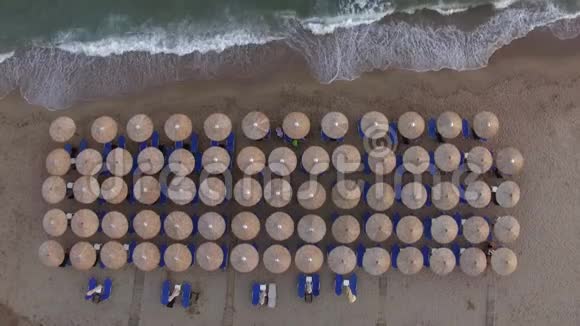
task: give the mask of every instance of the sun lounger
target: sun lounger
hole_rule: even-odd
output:
[[[192,292],[190,283],[184,282],[181,286],[181,303],[183,308],[189,308],[191,305]]]
[[[221,247],[223,254],[223,260],[221,266],[220,264],[220,268],[223,272],[224,271],[227,269],[229,260],[229,248],[225,245],[227,244],[222,244]]]
[[[159,246],[160,256],[159,267],[165,267],[164,254],[168,246],[166,244],[162,244]]]
[[[88,142],[85,138],[81,139],[79,146],[79,152],[80,152],[88,148]]]
[[[160,144],[160,137],[159,132],[155,131],[152,133],[150,146],[153,147],[159,148]]]
[[[429,137],[436,140],[437,139],[438,139],[437,133],[436,120],[432,118],[428,120],[427,129],[427,133]]]
[[[165,307],[166,306],[169,304],[169,297],[171,293],[172,287],[172,285],[170,281],[169,280],[165,280],[162,284],[161,301],[161,305],[162,303]]]
[[[117,139],[117,147],[121,148],[126,149],[126,137],[125,139],[124,135],[120,135]]]
[[[400,251],[400,247],[396,244],[394,244],[391,248],[391,266],[396,269],[397,267],[397,261],[398,255]]]
[[[371,171],[369,163],[369,157],[368,153],[365,152],[362,157],[363,163],[363,169],[364,173],[368,175],[371,174],[372,171]]]
[[[462,118],[462,132],[463,136],[465,139],[469,139],[471,136],[471,130],[470,125],[468,120],[464,118],[463,120]]]
[[[429,247],[425,246],[424,246],[420,249],[423,256],[423,260],[425,268],[430,266],[429,258],[430,260],[430,251]]]
[[[252,305],[256,306],[259,304],[260,298],[260,284],[256,282],[255,281],[252,285],[251,298]]]
[[[363,259],[366,249],[363,244],[359,244],[356,249],[357,262],[357,266],[360,267],[364,266],[363,265]]]
[[[423,219],[424,233],[424,237],[429,240],[432,240],[431,230],[432,220],[430,217],[426,217]]]
[[[389,125],[388,135],[392,145],[397,145],[398,143],[398,127],[396,122],[391,122]]]

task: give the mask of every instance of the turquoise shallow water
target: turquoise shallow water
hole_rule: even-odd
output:
[[[275,44],[303,58],[315,77],[324,82],[352,79],[367,71],[392,67],[422,71],[447,68],[456,70],[475,69],[485,66],[489,58],[496,50],[536,28],[550,28],[560,38],[575,37],[580,30],[576,17],[579,5],[576,0],[390,0],[189,0],[67,0],[53,1],[27,0],[2,0],[0,7],[0,97],[17,87],[29,102],[56,109],[66,107],[81,99],[90,99],[138,90],[145,87],[188,78],[216,78],[223,71],[252,69],[275,59],[270,48]]]

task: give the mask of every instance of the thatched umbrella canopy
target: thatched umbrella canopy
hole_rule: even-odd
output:
[[[372,185],[368,190],[366,196],[366,201],[370,208],[376,211],[384,211],[390,208],[394,204],[395,194],[393,188],[388,184],[383,182],[379,182]]]
[[[267,219],[265,223],[265,228],[269,236],[274,240],[279,241],[283,241],[288,239],[294,232],[294,222],[291,216],[284,212],[278,211],[271,214]]]
[[[329,252],[327,260],[328,265],[331,270],[335,273],[341,275],[347,274],[352,272],[356,266],[356,256],[353,250],[346,246],[341,245],[334,248]]]
[[[477,174],[483,174],[489,171],[493,164],[493,158],[491,152],[487,148],[480,146],[473,147],[465,156],[466,158],[466,163],[469,170]]]
[[[397,257],[397,267],[403,274],[408,275],[412,275],[418,273],[422,268],[424,263],[424,259],[422,254],[420,250],[414,247],[407,247],[401,249]]]
[[[412,210],[416,210],[422,208],[425,204],[427,200],[427,193],[426,189],[424,185],[418,182],[411,182],[405,185],[404,185],[401,191],[401,200],[405,206]]]
[[[452,272],[455,267],[456,263],[456,257],[450,249],[446,248],[436,248],[431,250],[431,254],[429,260],[429,266],[432,272],[440,276],[444,276]]]
[[[299,237],[304,241],[308,243],[316,243],[322,240],[326,233],[326,223],[319,215],[309,214],[304,216],[300,219],[298,223],[297,230]]]
[[[480,249],[475,247],[471,247],[464,250],[460,255],[460,267],[462,271],[466,274],[470,276],[477,276],[484,272],[487,266],[487,259],[485,253]]]
[[[456,113],[451,111],[446,111],[441,114],[438,118],[436,123],[437,127],[437,131],[443,138],[450,139],[457,138],[455,137],[459,136],[462,130],[462,120],[460,116]]]
[[[334,204],[338,207],[342,209],[351,209],[357,206],[359,202],[362,195],[361,189],[357,182],[353,180],[341,180],[336,183],[332,189],[331,197]]]
[[[501,207],[508,208],[512,208],[516,206],[520,199],[520,189],[517,183],[510,181],[503,181],[497,188],[495,194],[495,198],[498,203]]]
[[[165,133],[169,139],[176,142],[184,140],[191,136],[192,130],[192,122],[190,118],[183,114],[172,114],[166,121],[164,125],[164,129]]]
[[[116,241],[109,241],[102,246],[100,250],[100,260],[103,264],[103,265],[109,269],[116,270],[120,269],[126,265],[127,261],[128,255],[127,251],[122,244]]]
[[[446,244],[454,241],[458,234],[459,228],[457,223],[451,216],[447,215],[441,215],[436,218],[432,219],[431,230],[431,235],[433,239],[437,242],[442,244]]]
[[[202,214],[198,220],[197,228],[202,237],[210,241],[214,241],[222,237],[224,233],[226,228],[225,219],[219,214],[215,212],[207,212]]]
[[[264,189],[264,198],[269,205],[276,208],[280,208],[285,206],[289,204],[292,198],[292,188],[289,182],[284,179],[278,178],[270,180],[265,186]]]
[[[347,117],[343,113],[339,112],[329,112],[322,118],[321,125],[322,130],[324,134],[330,138],[335,139],[339,139],[345,136],[348,130],[349,126],[349,122]]]
[[[493,113],[488,111],[482,111],[475,115],[473,122],[473,129],[476,135],[481,138],[485,139],[489,139],[494,137],[499,130],[499,120],[497,116]]]
[[[142,210],[133,218],[133,227],[135,231],[142,239],[146,240],[151,239],[158,235],[161,229],[161,220],[159,215],[155,212],[151,210]]]
[[[291,112],[284,118],[282,127],[284,132],[289,138],[294,139],[301,139],[306,137],[310,131],[310,121],[308,117],[304,113],[300,112]]]
[[[390,173],[395,169],[396,165],[396,157],[395,152],[391,149],[387,147],[383,146],[379,146],[372,149],[368,154],[368,164],[370,169],[373,173],[377,175],[382,176],[386,175]]]
[[[165,265],[170,271],[175,272],[183,272],[187,270],[192,264],[193,259],[192,254],[188,247],[180,243],[175,243],[166,248],[164,255],[164,259]]]
[[[495,158],[497,168],[500,173],[509,176],[511,176],[519,174],[523,168],[524,162],[523,156],[519,150],[513,147],[509,147],[499,150]]]
[[[451,210],[456,207],[459,202],[460,196],[459,189],[455,185],[450,182],[442,182],[435,185],[432,189],[432,199],[434,206],[440,210],[445,211]]]
[[[302,155],[301,162],[303,167],[309,174],[314,175],[319,175],[325,172],[329,169],[330,165],[330,157],[327,151],[323,148],[319,146],[311,146],[306,149]]]
[[[88,238],[94,235],[97,231],[99,227],[100,222],[98,216],[92,210],[88,209],[81,209],[74,213],[71,222],[71,228],[74,234],[80,238]]]
[[[91,127],[91,134],[94,140],[101,144],[107,143],[113,141],[117,134],[118,130],[118,126],[116,121],[112,118],[108,116],[103,116],[96,119],[93,123]]]
[[[376,276],[382,275],[388,270],[390,266],[391,258],[389,252],[383,248],[379,247],[373,247],[365,250],[363,257],[362,265],[364,270],[371,275]]]
[[[333,165],[338,172],[345,173],[350,173],[358,171],[361,165],[362,159],[361,155],[359,151],[355,146],[347,144],[343,144],[335,148],[332,154],[332,161]]]
[[[499,216],[496,221],[493,228],[493,234],[497,240],[503,243],[510,243],[514,241],[518,238],[520,231],[520,225],[518,221],[512,216]]]
[[[75,161],[75,166],[77,171],[82,175],[92,176],[102,171],[103,163],[103,158],[100,152],[94,149],[88,148],[83,150],[76,156]]]
[[[116,176],[112,176],[104,180],[101,186],[101,195],[103,199],[109,203],[114,204],[119,204],[123,202],[127,198],[128,194],[128,187],[125,181],[121,178]]]
[[[434,156],[436,166],[443,172],[452,172],[458,169],[461,161],[461,154],[455,145],[447,143],[439,145],[435,151]]]
[[[192,233],[194,228],[192,220],[190,216],[186,213],[182,211],[173,211],[167,215],[163,223],[164,231],[167,236],[172,239],[179,241],[187,239]]]
[[[193,154],[188,150],[181,148],[173,151],[170,155],[168,159],[168,166],[171,172],[178,176],[186,176],[190,174],[194,171],[195,167],[195,158]]]
[[[54,208],[49,210],[44,214],[43,221],[43,228],[45,232],[49,235],[53,237],[58,237],[63,235],[66,231],[68,227],[68,220],[65,212],[59,209]]]
[[[130,173],[133,167],[133,158],[131,154],[128,150],[119,147],[110,151],[106,159],[106,167],[113,175],[122,177]]]
[[[254,239],[258,234],[260,230],[260,221],[257,216],[253,213],[248,211],[244,211],[235,215],[231,223],[231,229],[233,234],[239,239],[243,241],[249,241]]]
[[[318,182],[313,180],[308,180],[302,184],[299,188],[297,192],[297,199],[300,205],[304,208],[310,210],[315,210],[320,208],[325,203],[326,199],[326,191],[322,185]]]
[[[149,242],[142,242],[136,246],[134,250],[132,255],[132,259],[137,268],[142,271],[148,272],[152,271],[158,267],[161,259],[161,254],[158,247],[154,244]]]
[[[76,131],[76,125],[73,119],[65,116],[61,116],[51,122],[49,129],[49,134],[53,141],[63,143],[71,139],[74,135]]]
[[[210,174],[221,174],[225,172],[229,168],[231,159],[229,154],[226,149],[219,146],[212,146],[205,150],[202,156],[202,165],[205,171],[206,171]]]
[[[223,251],[220,246],[213,242],[204,242],[197,248],[196,253],[195,260],[197,264],[203,269],[207,271],[214,271],[220,268],[222,264],[224,258]]]
[[[338,243],[348,244],[353,242],[359,237],[360,233],[360,225],[358,221],[354,216],[350,215],[341,215],[333,222],[331,230],[334,238]]]
[[[424,229],[420,219],[415,216],[410,215],[404,217],[397,223],[396,230],[397,237],[404,243],[408,244],[412,244],[418,241],[422,237]]]
[[[64,261],[65,257],[65,252],[63,248],[60,243],[54,240],[49,240],[44,242],[43,242],[39,248],[38,253],[39,260],[46,266],[51,267],[57,267],[61,265]]]
[[[263,254],[263,263],[267,270],[275,274],[279,274],[283,273],[288,270],[290,266],[292,261],[292,257],[290,252],[287,248],[283,246],[278,244],[274,244],[267,248]]]
[[[71,165],[71,158],[69,153],[65,150],[61,148],[58,148],[51,151],[47,156],[45,163],[46,169],[49,175],[62,176],[66,175],[70,169]]]
[[[413,174],[421,174],[425,172],[429,167],[430,163],[430,159],[429,154],[423,147],[419,146],[413,146],[404,151],[403,158],[403,166],[405,170]]]
[[[365,231],[370,240],[377,242],[382,242],[387,240],[391,236],[393,229],[393,225],[390,219],[386,214],[380,213],[375,213],[369,217],[365,224]]]
[[[100,186],[96,178],[89,176],[81,176],[74,182],[73,187],[73,193],[74,197],[79,203],[86,204],[90,204],[96,201],[100,194]]]
[[[230,262],[233,268],[237,271],[243,273],[247,273],[252,271],[256,268],[259,263],[259,254],[255,247],[249,244],[243,243],[235,246],[232,250],[230,256]]]
[[[139,169],[142,173],[149,175],[153,175],[159,173],[163,168],[165,163],[165,159],[163,153],[158,148],[154,147],[147,147],[138,153],[137,161]]]
[[[265,167],[266,163],[266,159],[265,155],[263,151],[257,147],[253,146],[249,146],[244,148],[238,153],[237,160],[237,165],[244,175],[254,175],[261,172]]]
[[[97,255],[95,248],[89,243],[84,241],[82,241],[74,244],[71,249],[69,254],[70,262],[74,268],[81,271],[85,271],[90,269],[95,266]]]
[[[467,187],[465,194],[465,198],[469,205],[475,208],[484,208],[490,204],[491,200],[491,188],[484,181],[478,180],[470,183]]]
[[[286,147],[278,147],[273,150],[270,154],[268,158],[268,166],[271,171],[275,174],[281,176],[287,176],[291,174],[295,169],[297,165],[297,159],[296,155],[290,148]]]
[[[387,117],[383,113],[376,111],[370,111],[363,115],[360,121],[360,128],[366,138],[372,139],[376,139],[383,138],[387,135],[389,128],[389,121]]]
[[[267,136],[270,130],[270,121],[268,117],[264,113],[257,111],[252,111],[245,116],[242,121],[242,130],[246,137],[251,140],[260,140]]]
[[[410,111],[402,114],[399,118],[397,125],[399,133],[404,137],[411,140],[419,138],[423,134],[425,127],[425,122],[422,116],[416,112]]]
[[[204,122],[204,131],[206,135],[210,140],[215,141],[222,141],[226,139],[231,133],[232,129],[232,123],[229,117],[222,113],[214,113],[208,116]]]
[[[43,199],[49,204],[56,204],[60,202],[65,198],[67,189],[66,187],[66,183],[62,177],[56,176],[51,176],[43,181],[41,190]]]
[[[295,264],[299,271],[304,273],[309,274],[315,273],[320,270],[324,262],[324,256],[321,250],[317,246],[311,245],[303,245],[296,251],[294,260]]]
[[[151,118],[145,114],[136,114],[129,119],[127,123],[126,128],[127,134],[130,139],[138,143],[144,142],[150,138],[154,130],[154,126],[153,122]]]
[[[468,219],[463,221],[462,229],[463,231],[463,235],[470,243],[477,244],[481,243],[487,240],[490,232],[490,228],[488,223],[483,217],[479,216],[473,216]]]
[[[207,206],[216,206],[220,204],[225,200],[226,194],[226,188],[224,182],[220,179],[216,177],[210,177],[203,180],[200,185],[199,192],[199,196],[201,201]]]
[[[159,199],[161,192],[161,188],[158,180],[151,176],[143,176],[136,181],[133,187],[133,193],[136,200],[143,204],[147,205],[151,205],[155,203]]]
[[[167,189],[167,195],[170,200],[174,203],[178,205],[186,205],[192,202],[197,192],[197,188],[193,180],[188,177],[184,176],[185,177],[174,176],[170,182]]]
[[[494,251],[491,257],[491,266],[494,272],[496,272],[498,275],[505,276],[509,275],[515,271],[517,267],[517,257],[515,253],[511,250],[507,248],[499,248]]]
[[[233,191],[236,202],[242,206],[246,207],[250,207],[254,206],[259,203],[262,197],[263,192],[261,184],[256,180],[250,177],[243,177],[237,181],[234,187]]]
[[[118,211],[111,211],[104,215],[101,225],[103,232],[107,236],[112,239],[119,239],[123,237],[127,234],[129,228],[129,224],[127,219],[125,215]]]

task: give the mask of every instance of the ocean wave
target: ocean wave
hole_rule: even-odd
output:
[[[15,52],[13,51],[5,53],[0,53],[0,63],[1,63],[10,58],[14,56]]]

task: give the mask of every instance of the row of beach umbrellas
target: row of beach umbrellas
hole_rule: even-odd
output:
[[[382,113],[377,111],[371,111],[364,114],[358,122],[358,128],[365,137],[375,139],[386,137],[390,127],[388,118]],[[262,112],[254,111],[247,114],[242,120],[242,130],[247,139],[258,140],[265,138],[270,133],[271,125],[269,118]],[[228,116],[222,113],[213,113],[206,118],[203,125],[205,135],[212,141],[223,141],[232,133],[232,121]],[[303,139],[309,135],[311,128],[310,118],[303,112],[292,112],[287,114],[282,123],[283,132],[289,139]],[[183,114],[173,114],[165,121],[164,128],[166,136],[173,141],[184,141],[193,133],[193,125],[191,119]],[[327,137],[333,139],[341,139],[346,135],[349,129],[349,120],[342,112],[329,112],[322,117],[321,124],[322,133]],[[422,116],[416,112],[410,111],[400,116],[397,122],[397,129],[401,136],[410,140],[419,138],[424,132],[426,124]],[[144,114],[137,114],[129,119],[126,126],[126,131],[129,138],[136,142],[144,142],[152,136],[154,129],[153,119]],[[459,114],[451,111],[445,111],[436,118],[436,131],[442,138],[451,139],[455,138],[461,134],[463,127],[463,120]],[[102,116],[93,121],[90,131],[93,139],[100,143],[109,143],[117,136],[119,129],[117,122],[109,116]],[[499,129],[499,120],[496,115],[490,112],[484,111],[475,115],[473,119],[473,131],[478,138],[487,139],[494,137]],[[76,124],[70,117],[59,117],[51,123],[49,130],[52,140],[59,142],[65,142],[71,139],[76,131]]]
[[[183,244],[177,243],[169,245],[163,252],[153,243],[144,242],[137,245],[132,251],[131,260],[140,271],[152,271],[159,267],[161,260],[167,269],[173,272],[184,272],[193,265],[195,254],[195,264],[207,271],[215,271],[221,267],[225,258],[223,249],[214,242],[203,242],[195,251]],[[116,241],[110,241],[96,248],[88,242],[81,241],[73,245],[68,254],[71,265],[78,270],[89,270],[99,262],[105,267],[116,270],[125,266],[129,260],[128,247]],[[260,254],[252,244],[243,243],[235,246],[228,257],[232,268],[241,273],[247,273],[256,269],[260,261]],[[309,274],[316,273],[321,269],[325,259],[322,251],[316,246],[308,244],[299,247],[294,256],[295,267],[301,272]],[[349,274],[356,268],[357,262],[356,253],[350,248],[342,245],[330,249],[326,258],[329,269],[336,274]],[[291,267],[292,255],[286,247],[274,243],[262,253],[262,263],[267,270],[275,274],[284,273]],[[386,249],[379,247],[365,249],[362,260],[362,268],[372,275],[381,275],[391,267],[391,255]],[[486,255],[481,249],[473,247],[460,250],[459,267],[466,275],[477,276],[484,272],[488,265]],[[417,274],[425,264],[423,252],[414,247],[406,247],[397,251],[396,268],[405,275]],[[448,275],[457,265],[455,254],[449,248],[433,248],[429,254],[429,267],[436,275]],[[509,248],[498,248],[491,253],[491,267],[498,275],[508,275],[515,271],[517,264],[517,255]],[[56,241],[50,240],[43,243],[39,249],[39,257],[42,263],[51,267],[62,266],[66,259],[64,248]]]
[[[194,233],[194,227],[205,240],[215,241],[224,236],[228,223],[235,237],[243,241],[251,241],[257,237],[261,229],[260,219],[253,212],[244,211],[237,214],[227,223],[225,218],[217,212],[207,212],[201,215],[194,226],[194,220],[184,211],[173,211],[163,218],[153,210],[141,210],[131,219],[131,225],[136,234],[143,240],[153,239],[163,231],[169,238],[180,241],[188,238]],[[490,223],[480,215],[459,221],[448,215],[442,215],[430,220],[430,228],[426,232],[424,223],[418,217],[410,215],[397,219],[395,229],[389,216],[383,213],[374,213],[364,220],[363,229],[370,240],[377,242],[386,241],[394,231],[399,240],[406,244],[413,244],[420,240],[426,233],[435,241],[442,244],[448,244],[456,239],[460,231],[467,241],[474,244],[481,244],[490,238]],[[48,211],[43,218],[43,227],[48,236],[59,237],[65,233],[69,225],[73,233],[80,238],[88,238],[96,234],[100,227],[105,235],[112,239],[120,239],[129,232],[129,220],[122,212],[112,211],[104,214],[101,220],[94,211],[87,209],[81,209],[70,215],[57,208]],[[273,240],[282,241],[289,239],[293,235],[295,228],[300,239],[307,243],[319,243],[327,233],[326,221],[318,215],[308,214],[300,218],[296,226],[292,217],[285,212],[276,212],[267,217],[264,226],[267,233]],[[361,224],[357,218],[351,215],[342,215],[335,218],[330,229],[335,241],[342,244],[350,244],[359,239],[361,232]],[[519,235],[520,225],[513,216],[499,216],[493,224],[494,239],[504,243],[514,242]]]

